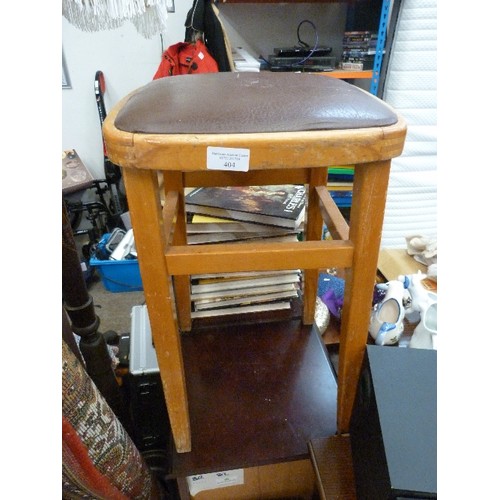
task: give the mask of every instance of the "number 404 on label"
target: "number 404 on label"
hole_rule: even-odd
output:
[[[209,147],[207,149],[207,169],[212,170],[234,171],[245,172],[249,170],[249,166],[250,150],[241,148],[231,148]]]

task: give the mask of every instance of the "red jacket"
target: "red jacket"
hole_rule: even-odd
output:
[[[180,42],[169,47],[163,52],[161,62],[153,78],[155,80],[164,77],[176,75],[203,73],[211,73],[219,71],[217,63],[210,54],[202,41],[198,40],[195,44],[186,42]]]

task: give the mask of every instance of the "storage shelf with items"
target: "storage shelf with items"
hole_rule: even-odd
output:
[[[388,52],[385,42],[390,43],[390,37],[386,36],[389,13],[397,14],[398,2],[391,7],[391,0],[325,1],[321,0],[280,2],[264,0],[228,0],[216,3],[231,44],[246,49],[262,63],[260,70],[317,72],[329,76],[345,80],[378,96],[381,78],[384,54]],[[370,32],[371,42],[369,53],[350,61],[345,54],[344,39],[346,34],[353,31]],[[278,49],[285,47],[311,49],[311,53],[300,52],[299,63],[292,61],[289,65],[281,53],[279,62],[275,61]],[[319,41],[320,48],[329,48],[330,52],[321,59],[315,50]],[[248,19],[255,19],[259,22],[249,22]],[[355,66],[345,67],[348,62]]]

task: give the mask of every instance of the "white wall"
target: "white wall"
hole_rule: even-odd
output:
[[[62,89],[62,149],[75,149],[86,165],[95,176],[103,178],[103,154],[100,124],[94,92],[94,77],[97,70],[101,70],[105,76],[106,84],[105,102],[107,111],[123,97],[133,90],[151,81],[161,59],[162,48],[160,34],[149,40],[140,35],[132,23],[126,21],[123,26],[114,30],[91,33],[79,30],[62,17],[62,44],[72,89]],[[188,11],[193,3],[189,0],[175,0],[176,13],[168,13],[168,29],[163,35],[163,43],[165,48],[169,45],[184,40],[184,22]]]

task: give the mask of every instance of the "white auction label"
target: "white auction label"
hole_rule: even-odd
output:
[[[213,473],[208,473],[195,475],[187,477],[189,491],[191,496],[193,497],[198,493],[202,491],[212,490],[230,486],[241,485],[245,484],[244,477],[244,469],[237,469],[235,470],[224,471]]]
[[[249,168],[249,162],[250,150],[248,149],[232,148],[207,147],[207,169],[216,170],[248,172]]]

